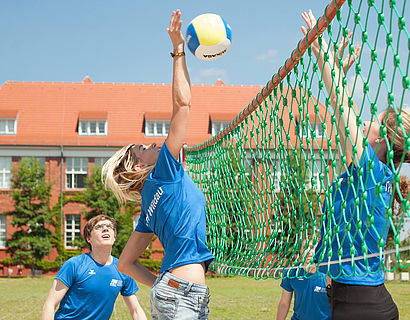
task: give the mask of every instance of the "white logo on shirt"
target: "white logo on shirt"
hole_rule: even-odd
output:
[[[96,274],[94,270],[95,269],[90,269],[88,274],[93,275],[95,275]]]
[[[122,287],[122,280],[112,279],[110,285],[110,286],[115,287]]]
[[[392,192],[392,181],[387,181],[386,184],[386,190],[391,196]]]
[[[321,287],[317,286],[315,286],[314,291],[315,292],[326,292],[326,288]]]
[[[163,193],[163,191],[161,187],[159,187],[156,192],[147,211],[146,220],[146,226],[148,226],[150,219],[153,213],[156,208],[156,206],[160,199]]]

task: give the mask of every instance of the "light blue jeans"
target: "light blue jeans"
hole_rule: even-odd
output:
[[[151,295],[150,299],[151,305],[151,316],[153,320],[167,320],[171,319],[178,320],[208,319],[209,311],[208,305],[209,301],[209,289],[206,285],[202,285],[186,281],[175,276],[168,272],[163,272],[158,277],[151,290]]]

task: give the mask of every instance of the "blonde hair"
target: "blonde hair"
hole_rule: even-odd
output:
[[[410,118],[409,111],[402,109],[400,113],[401,114],[397,114],[391,105],[385,112],[382,118],[382,125],[385,126],[387,138],[389,143],[392,143],[392,148],[394,153],[393,158],[393,162],[396,167],[402,161],[402,157],[404,163],[410,163],[410,150],[405,150],[405,138],[406,140],[410,133]],[[399,120],[399,115],[401,119]],[[401,129],[403,128],[405,132]]]
[[[399,165],[402,160],[405,163],[410,163],[410,150],[406,150],[405,145],[407,137],[410,135],[410,117],[409,110],[402,109],[398,115],[391,106],[385,110],[382,119],[382,124],[386,129],[386,134],[389,144],[390,142],[393,153],[393,158],[392,160],[395,167]],[[397,215],[402,214],[402,201],[399,194],[400,192],[402,199],[407,199],[409,194],[410,182],[408,178],[404,176],[400,176],[399,184],[395,184],[392,203],[393,210],[398,203]],[[399,115],[401,119],[399,120]]]
[[[120,204],[124,204],[127,200],[139,202],[141,199],[141,191],[148,176],[156,166],[152,165],[136,168],[134,167],[141,162],[139,158],[138,159],[132,151],[136,144],[131,144],[122,148],[113,155],[104,165],[102,169],[102,181],[106,188],[111,190],[113,192]]]

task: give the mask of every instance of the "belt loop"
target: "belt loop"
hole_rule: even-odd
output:
[[[167,271],[164,271],[160,273],[158,277],[158,282],[161,281],[166,272]]]
[[[184,294],[187,295],[188,295],[189,292],[193,284],[192,282],[189,282],[185,290],[184,289]]]

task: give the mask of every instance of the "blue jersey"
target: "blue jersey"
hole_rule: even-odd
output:
[[[331,313],[326,291],[326,276],[319,272],[312,274],[307,273],[302,269],[297,270],[293,269],[288,272],[287,277],[282,280],[281,287],[288,292],[294,292],[294,312],[291,320],[312,320],[331,319]]]
[[[113,310],[114,304],[119,292],[124,296],[129,296],[138,291],[138,287],[133,279],[117,270],[117,264],[118,260],[113,256],[113,262],[109,265],[102,265],[98,263],[87,253],[71,258],[65,262],[57,274],[56,278],[64,283],[69,289],[63,298],[55,315],[55,319],[96,320],[110,319]]]
[[[340,253],[342,259],[363,256],[364,251],[368,254],[378,253],[379,238],[385,245],[389,228],[389,221],[385,210],[390,207],[393,173],[392,169],[378,159],[370,144],[364,151],[357,167],[352,165],[332,183],[329,196],[325,200],[322,211],[321,240],[316,249],[315,260],[319,262],[338,261]],[[382,266],[382,262],[379,256],[356,260],[353,266],[350,261],[341,263],[331,264],[329,270],[329,275],[338,282],[347,284],[376,286],[385,282]],[[322,266],[320,271],[327,272],[327,266]]]
[[[144,233],[155,233],[165,250],[164,257],[161,268],[161,272],[180,266],[188,264],[205,262],[206,270],[214,258],[212,254],[205,244],[206,238],[206,216],[205,197],[184,170],[182,166],[170,152],[164,142],[161,149],[154,169],[145,182],[142,191],[141,215],[135,230]]]

